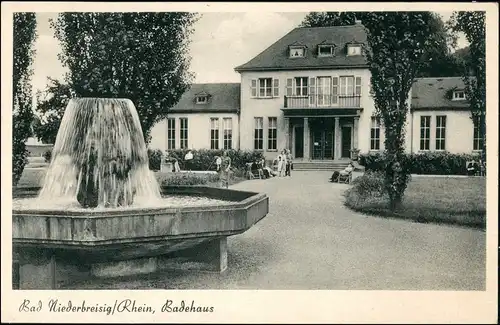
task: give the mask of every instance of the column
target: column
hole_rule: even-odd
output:
[[[290,142],[289,137],[290,139],[289,125],[290,127],[289,119],[290,118],[286,117],[284,119],[284,125],[285,143],[285,147],[286,149],[290,149]]]
[[[335,117],[335,126],[334,133],[335,141],[334,154],[334,158],[335,160],[340,159],[341,155],[341,132],[340,128],[339,117]]]
[[[358,133],[359,117],[355,116],[357,117],[354,117],[353,130],[353,148],[355,149],[359,149],[358,144]]]
[[[306,116],[304,119],[304,126],[303,130],[304,134],[303,136],[304,140],[304,153],[303,151],[304,156],[304,160],[309,160],[310,158],[309,145],[310,147],[310,134],[308,118]]]

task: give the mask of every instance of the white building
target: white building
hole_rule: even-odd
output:
[[[262,150],[267,159],[273,159],[282,148],[289,148],[296,160],[310,161],[323,160],[340,160],[351,157],[351,149],[357,149],[362,153],[384,150],[384,130],[379,120],[374,117],[374,103],[370,93],[370,74],[362,48],[367,36],[361,24],[350,26],[307,28],[295,28],[251,60],[234,69],[241,74],[241,84],[195,84],[172,110],[168,121],[163,121],[153,128],[151,147],[163,149],[184,148],[227,148],[253,150]],[[463,90],[463,83],[460,78],[422,78],[416,80],[409,97],[410,110],[406,126],[406,151],[411,152],[442,150],[455,153],[469,153],[482,147],[478,129],[474,127]]]

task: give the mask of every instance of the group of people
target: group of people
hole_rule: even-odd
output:
[[[291,170],[293,169],[293,165],[292,156],[289,149],[283,149],[276,159],[277,165],[277,176],[281,177],[286,176],[290,176],[291,178]]]
[[[478,163],[474,158],[472,161],[467,162],[466,171],[468,176],[483,175],[485,168],[485,164],[481,158]]]

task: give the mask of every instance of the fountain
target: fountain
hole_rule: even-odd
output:
[[[153,272],[159,270],[173,268],[223,273],[227,268],[227,237],[244,232],[268,214],[268,198],[265,194],[199,186],[159,186],[153,172],[149,170],[147,151],[137,111],[129,99],[74,98],[70,101],[63,117],[42,188],[13,188],[13,287],[24,289],[54,289],[72,281],[96,277],[111,277]]]

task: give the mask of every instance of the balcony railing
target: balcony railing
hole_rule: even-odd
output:
[[[357,108],[360,107],[361,96],[357,95],[352,95],[348,96],[342,95],[312,95],[310,96],[285,96],[284,101],[284,108],[319,108],[328,107],[349,108],[353,107]]]

